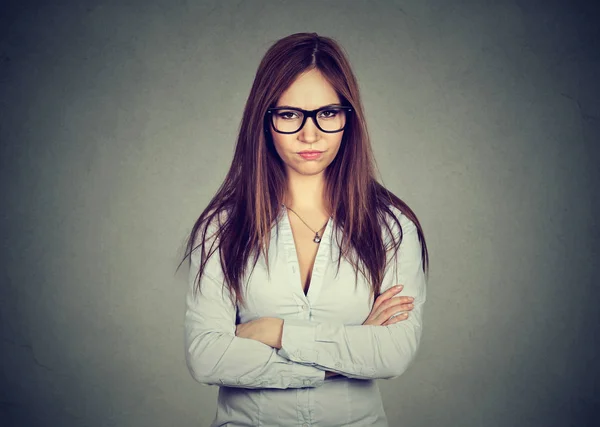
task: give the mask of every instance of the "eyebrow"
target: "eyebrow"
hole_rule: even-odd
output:
[[[286,105],[279,105],[281,106],[276,106],[273,108],[284,108],[291,109],[302,110],[302,108],[294,106]],[[314,110],[317,110],[322,109],[322,108],[338,106],[343,106],[339,103],[334,103],[330,104],[327,104],[319,107]]]

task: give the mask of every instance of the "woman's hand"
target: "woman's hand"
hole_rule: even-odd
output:
[[[281,340],[283,324],[283,319],[267,317],[261,317],[248,322],[237,324],[236,327],[235,335],[239,337],[257,340],[269,346],[277,349],[281,348]]]
[[[363,323],[363,325],[376,325],[387,326],[401,321],[407,319],[408,315],[407,311],[412,310],[414,307],[413,303],[414,299],[413,297],[405,297],[391,298],[403,289],[403,285],[399,285],[390,288],[379,296],[376,300],[368,317]],[[392,318],[389,317],[400,312],[405,312]]]

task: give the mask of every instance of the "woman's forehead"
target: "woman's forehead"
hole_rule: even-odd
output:
[[[278,99],[277,106],[291,106],[308,110],[317,109],[324,106],[340,103],[340,101],[336,91],[320,72],[313,70],[301,75],[286,89]]]

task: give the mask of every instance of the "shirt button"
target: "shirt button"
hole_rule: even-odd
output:
[[[306,310],[307,306],[303,304],[302,307],[301,305],[302,310]]]
[[[310,384],[310,380],[306,379],[305,378],[304,383],[305,385],[309,385]]]
[[[336,364],[335,362],[335,367],[338,368],[342,367],[341,366],[341,363],[337,362]]]

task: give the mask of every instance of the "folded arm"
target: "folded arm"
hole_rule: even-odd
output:
[[[387,326],[361,325],[348,325],[330,322],[317,322],[300,319],[284,319],[280,348],[277,353],[287,359],[303,364],[336,372],[351,378],[364,379],[372,379],[376,378],[389,379],[395,378],[403,374],[414,359],[420,344],[423,324],[423,305],[426,299],[426,283],[421,261],[421,245],[418,239],[416,225],[406,217],[402,216],[403,239],[398,254],[398,269],[393,265],[387,270],[382,287],[381,292],[396,284],[404,284],[404,289],[396,296],[414,296],[414,306],[407,319]]]
[[[236,309],[229,298],[227,290],[223,288],[223,278],[218,259],[218,251],[213,254],[208,262],[201,280],[201,292],[192,293],[199,267],[200,249],[192,253],[184,324],[185,336],[185,353],[187,366],[192,377],[198,382],[211,385],[220,385],[243,388],[294,388],[317,387],[323,384],[325,372],[317,367],[296,363],[277,354],[276,349],[255,340],[235,336],[236,322]]]

